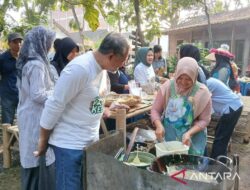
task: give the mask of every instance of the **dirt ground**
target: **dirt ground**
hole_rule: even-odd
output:
[[[240,179],[240,190],[249,190],[250,188],[250,179],[249,181],[250,173],[250,144],[243,144],[242,142],[242,138],[240,137],[235,136],[233,137],[232,148],[231,153],[229,153],[230,157],[233,154],[238,154],[240,158],[240,175],[239,173]],[[20,171],[19,156],[18,152],[14,152],[12,156],[14,158],[12,162],[12,167],[9,169],[3,169],[2,165],[3,161],[3,156],[1,152],[0,156],[0,190],[16,190],[20,189]],[[0,146],[1,144],[1,133],[0,131]]]

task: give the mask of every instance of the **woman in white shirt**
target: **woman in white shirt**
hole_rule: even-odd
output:
[[[134,77],[135,81],[141,85],[141,86],[146,85],[151,82],[154,82],[155,80],[155,73],[152,65],[154,58],[154,56],[153,49],[148,47],[141,47],[137,52],[136,54],[135,63],[136,66],[134,72]]]

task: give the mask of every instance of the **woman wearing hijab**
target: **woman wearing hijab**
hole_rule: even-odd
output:
[[[179,52],[180,58],[186,57],[190,57],[194,58],[197,62],[199,66],[198,71],[198,79],[197,77],[198,82],[200,82],[204,84],[206,84],[206,78],[204,73],[204,69],[206,72],[206,68],[205,68],[201,65],[199,64],[200,60],[200,53],[199,49],[195,46],[191,44],[185,44],[180,47],[180,51]]]
[[[151,48],[145,47],[141,47],[137,52],[136,56],[135,61],[136,66],[134,72],[134,78],[137,83],[138,83],[142,86],[147,84],[150,82],[155,81],[155,73],[152,65],[154,57],[153,51]]]
[[[211,76],[220,80],[226,85],[232,89],[234,87],[229,85],[229,83],[230,79],[235,80],[233,73],[232,67],[231,66],[230,59],[234,58],[234,55],[227,51],[221,48],[217,49],[211,49],[210,52],[215,54],[216,61],[216,65],[215,66],[212,70],[211,72]]]
[[[79,51],[79,47],[71,38],[67,37],[65,38],[64,38],[57,43],[56,52],[56,53],[52,61],[52,64],[56,69],[59,76],[61,72],[64,68],[71,60],[77,56]]]
[[[211,109],[211,96],[206,86],[198,82],[197,83],[198,69],[198,65],[194,58],[185,57],[180,59],[177,65],[176,72],[174,79],[166,81],[161,87],[152,106],[151,117],[152,122],[156,129],[155,132],[158,140],[174,141],[176,140],[180,141],[184,144],[190,146],[189,154],[199,155],[203,155],[206,144],[206,128],[210,121]]]
[[[45,102],[50,94],[52,94],[54,83],[54,77],[50,69],[50,64],[47,55],[55,37],[55,33],[41,26],[38,26],[29,31],[26,35],[20,52],[19,58],[17,61],[18,81],[19,97],[19,102],[17,110],[18,125],[19,131],[19,143],[21,166],[21,184],[22,190],[32,190],[36,189],[40,190],[53,190],[55,186],[54,168],[54,164],[55,159],[52,150],[48,148],[46,155],[39,158],[35,157],[33,153],[37,149],[40,129],[40,118]]]

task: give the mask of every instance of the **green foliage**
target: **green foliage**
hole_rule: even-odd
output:
[[[75,31],[77,31],[79,29],[77,24],[75,20],[76,19],[71,19],[69,23],[69,27]]]
[[[99,26],[100,25],[99,20],[99,16],[100,12],[105,18],[106,14],[103,8],[103,7],[107,2],[111,2],[112,1],[104,0],[66,0],[68,1],[63,0],[60,6],[61,10],[66,11],[72,8],[72,6],[75,6],[82,7],[84,11],[83,19],[87,21],[88,24],[92,31],[95,31]],[[72,21],[71,24],[71,25],[75,30],[75,25]],[[80,26],[76,28],[81,28],[81,26]]]
[[[208,65],[210,64],[208,60],[205,59],[205,58],[209,53],[209,49],[204,47],[205,46],[201,43],[190,43],[195,46],[199,49],[200,55],[200,59],[199,64],[206,66],[210,66]],[[180,47],[186,44],[191,44],[189,43],[184,43],[180,44],[177,48],[177,52],[179,52]]]
[[[204,65],[206,67],[207,67],[211,64],[204,58],[209,54],[209,49],[205,48],[201,43],[193,43],[192,45],[196,46],[199,49],[200,53],[200,60],[199,64]],[[168,65],[169,73],[174,73],[175,71],[176,66],[178,61],[178,59],[176,55],[172,56],[171,56],[167,59],[168,61]],[[179,45],[178,44],[176,51],[177,52],[179,52],[179,49],[184,45],[188,43],[183,43]],[[189,42],[188,44],[190,44]]]
[[[170,73],[174,73],[175,71],[176,66],[178,61],[177,56],[171,56],[167,59],[168,65],[168,72]]]
[[[34,26],[42,24],[47,24],[48,20],[48,11],[54,7],[57,2],[57,0],[25,0],[27,1],[23,1],[25,9],[25,16],[22,20],[22,23],[28,23]]]
[[[160,37],[161,35],[161,31],[159,30],[160,26],[160,23],[156,21],[152,22],[152,23],[147,25],[147,29],[148,28],[145,36],[148,41],[152,41],[154,38],[155,37]]]
[[[131,80],[134,79],[134,63],[131,63],[125,66],[126,74],[129,75],[129,76]]]
[[[96,40],[93,46],[94,49],[98,49],[102,41],[102,39],[99,39],[97,42]]]
[[[122,29],[127,30],[132,30],[136,29],[136,22],[134,6],[134,0],[119,0],[120,4],[117,3],[118,0],[0,0],[0,33],[4,30],[8,31],[14,24],[8,24],[5,19],[7,10],[17,10],[21,7],[25,8],[22,18],[21,23],[15,23],[14,26],[23,26],[29,28],[32,26],[42,24],[46,24],[48,20],[48,11],[56,8],[59,4],[61,9],[65,11],[70,9],[74,6],[81,6],[84,10],[84,18],[88,23],[91,29],[94,31],[99,27],[99,14],[102,14],[109,24],[113,26],[118,26],[118,20],[121,19],[122,24]],[[200,6],[203,0],[154,0],[156,1],[148,0],[139,0],[140,5],[141,19],[140,17],[142,29],[147,40],[150,41],[153,37],[161,35],[161,28],[167,24],[171,25],[178,24],[179,18],[179,14],[182,9],[187,9],[191,7]],[[218,12],[226,9],[229,3],[221,0],[215,1],[213,4],[208,0],[209,4],[214,6],[209,8],[211,12]],[[244,0],[234,0],[231,2],[237,5],[241,5]],[[76,29],[76,24],[72,21],[70,24]]]
[[[170,8],[169,4],[169,0],[158,0],[154,1],[150,0],[140,0],[140,18],[142,29],[146,38],[147,42],[151,41],[155,37],[159,37],[161,34],[162,27],[168,23],[170,23],[173,17],[180,12],[180,9],[185,8],[192,5],[199,0],[178,0],[172,1],[172,7]],[[112,21],[117,27],[118,20],[121,19],[123,24],[122,29],[129,30],[136,30],[136,17],[134,7],[134,0],[120,0],[121,3],[110,6],[103,5],[107,8],[107,15],[112,15]],[[110,21],[110,16],[108,18]]]
[[[200,62],[201,65],[209,66],[210,65],[209,61],[204,58],[209,54],[209,49],[207,48],[201,47],[203,48],[199,48],[200,52],[201,59]]]
[[[221,12],[224,10],[223,3],[222,1],[218,0],[215,2],[215,5],[211,10],[210,12],[213,14]]]
[[[112,14],[108,15],[107,14],[106,20],[109,25],[114,26],[117,24],[117,20],[115,15],[110,15]]]
[[[85,9],[84,18],[88,23],[89,27],[93,30],[91,31],[95,31],[99,26],[99,11],[93,6],[95,5],[91,5],[85,4]]]

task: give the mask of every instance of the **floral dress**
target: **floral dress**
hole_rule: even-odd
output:
[[[182,137],[184,133],[185,133],[189,130],[192,125],[194,119],[193,108],[193,98],[198,90],[199,86],[197,82],[188,96],[183,96],[177,95],[175,89],[173,80],[171,80],[171,91],[169,100],[166,109],[163,120],[163,124],[165,129],[165,140],[168,141],[182,141]],[[203,130],[195,134],[191,139],[191,145],[189,150],[189,154],[198,155],[203,155],[206,144],[206,129]]]

